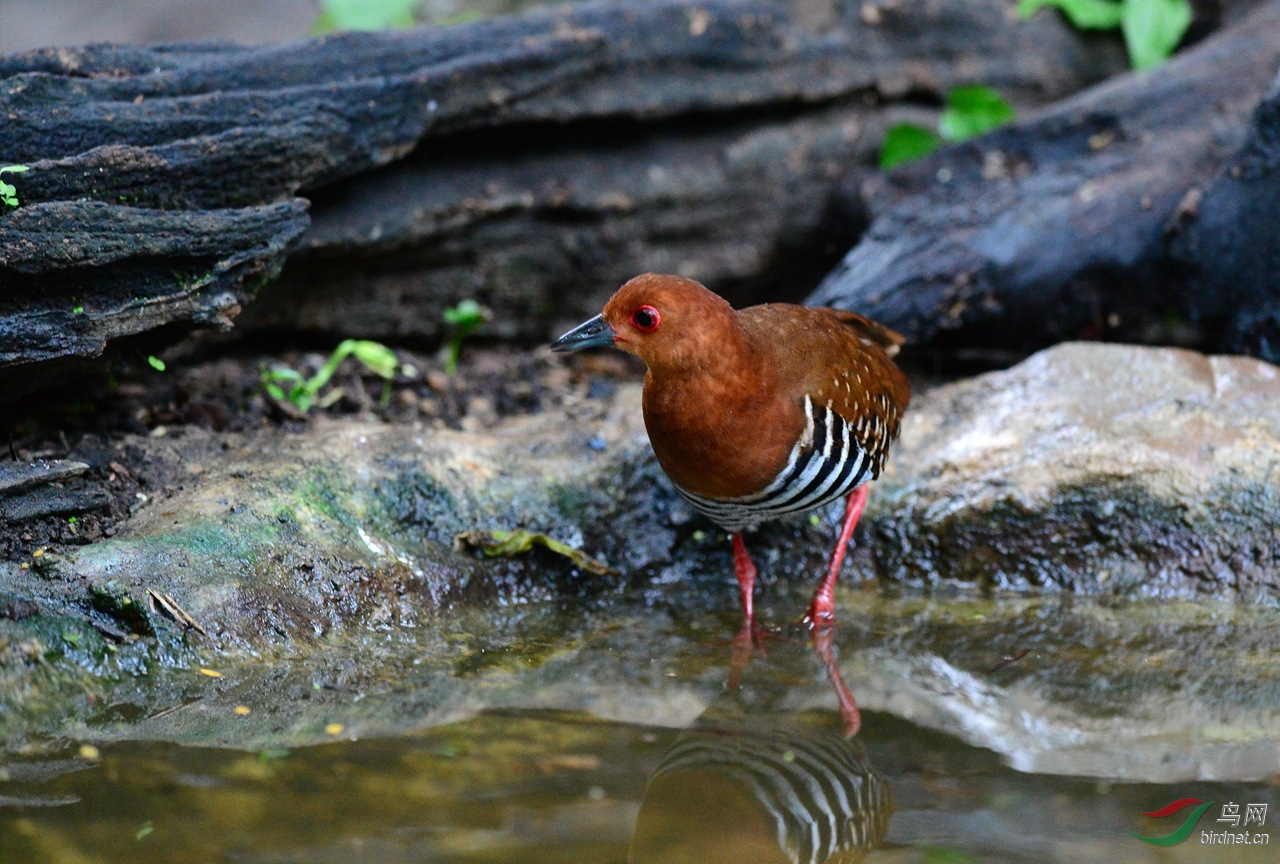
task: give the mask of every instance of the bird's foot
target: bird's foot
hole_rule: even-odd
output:
[[[835,625],[835,609],[833,597],[829,594],[820,591],[813,599],[802,621],[812,632],[822,629],[829,630]]]

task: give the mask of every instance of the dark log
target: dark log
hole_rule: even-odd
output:
[[[4,286],[3,312],[0,316],[0,370],[100,354],[108,339],[139,333],[179,319],[226,327],[238,312],[245,292],[276,274],[287,246],[308,224],[303,201],[232,210],[168,211],[119,206],[95,201],[66,201],[21,207],[0,220],[0,285]],[[21,392],[30,383],[26,376],[10,375],[0,382],[0,393]]]
[[[832,161],[851,154],[827,145],[852,115],[884,101],[936,94],[961,81],[982,80],[1022,105],[1037,104],[1106,76],[1123,63],[1116,39],[1080,36],[1054,17],[1023,24],[1010,20],[1004,0],[915,0],[879,7],[858,3],[667,0],[567,7],[447,28],[341,35],[281,46],[253,47],[219,44],[43,50],[0,59],[0,159],[32,168],[11,178],[24,207],[0,218],[0,369],[24,371],[0,379],[0,398],[10,397],[102,351],[105,341],[171,324],[226,323],[280,265],[305,220],[303,193],[327,207],[297,270],[316,291],[288,294],[291,308],[263,316],[271,326],[298,318],[328,331],[380,337],[401,331],[402,320],[431,322],[410,332],[434,335],[438,307],[476,288],[477,276],[441,293],[440,255],[471,261],[477,273],[506,272],[512,247],[564,248],[542,278],[499,280],[485,298],[511,316],[533,310],[545,332],[547,302],[624,271],[582,263],[626,247],[626,273],[677,259],[670,240],[688,230],[681,220],[720,218],[750,196],[762,172],[740,170],[711,185],[704,205],[670,208],[662,197],[631,196],[654,213],[583,235],[564,229],[627,210],[623,174],[648,171],[655,157],[669,161],[675,177],[748,138],[750,125],[795,130],[799,143],[817,142],[813,156],[790,141],[771,150],[793,160],[744,220],[754,229],[720,252],[706,278],[753,278],[782,225],[808,230],[828,203]],[[387,294],[377,281],[370,292],[358,274],[373,267],[416,278],[430,301],[373,312]],[[545,138],[505,182],[514,204],[488,194],[489,180],[510,167],[494,156],[534,131]],[[600,177],[587,205],[539,186],[552,176],[588,177]],[[371,298],[361,314],[343,306],[340,318],[322,316],[335,293],[351,288]],[[556,159],[565,142],[596,142],[572,165]],[[402,171],[386,167],[425,141],[440,141]],[[525,212],[531,199],[536,218],[502,230],[502,219]],[[634,142],[629,161],[609,156],[611,145]],[[573,251],[617,231],[600,253]],[[766,219],[757,215],[773,206],[805,211]],[[816,133],[804,125],[811,110],[827,125]],[[805,194],[777,191],[799,177]],[[698,152],[686,159],[677,145],[691,140]],[[380,256],[393,247],[404,256],[384,263]],[[484,196],[467,186],[485,177]],[[412,296],[398,275],[388,283]]]
[[[620,283],[645,270],[678,273],[705,280],[740,304],[770,299],[798,299],[856,239],[866,221],[830,212],[833,184],[850,163],[872,159],[884,132],[882,118],[862,107],[837,106],[788,119],[721,122],[710,128],[635,129],[610,141],[596,132],[586,141],[572,140],[572,133],[536,136],[527,131],[518,157],[499,152],[492,142],[426,144],[406,160],[352,188],[317,195],[312,226],[278,282],[268,286],[238,322],[242,328],[299,329],[334,335],[429,340],[440,334],[443,309],[469,296],[498,311],[485,333],[544,340],[563,324],[594,315]]]
[[[1280,66],[1280,3],[1270,2],[1155,70],[1107,82],[1042,111],[1022,123],[860,184],[855,194],[863,196],[875,217],[866,235],[806,302],[856,309],[901,331],[914,341],[952,348],[1029,350],[1070,338],[1104,338],[1154,342],[1198,341],[1211,344],[1215,334],[1201,325],[1254,286],[1230,288],[1226,275],[1254,271],[1223,270],[1208,261],[1210,255],[1226,255],[1233,235],[1241,251],[1255,242],[1255,228],[1240,221],[1263,209],[1275,226],[1275,185],[1252,184],[1250,206],[1222,191],[1216,246],[1206,236],[1191,256],[1171,254],[1206,189],[1239,150],[1254,111]],[[1189,272],[1202,266],[1206,275],[1188,292]]]
[[[934,109],[910,106],[937,102],[955,84],[978,80],[993,84],[1024,109],[1076,89],[1084,79],[1124,66],[1114,44],[1070,31],[1053,15],[1018,23],[1001,3],[910,3],[867,13],[859,3],[842,4],[819,29],[842,45],[843,66],[818,73],[844,80],[828,108],[772,97],[747,84],[742,111],[719,110],[663,122],[628,122],[619,117],[557,126],[517,124],[497,134],[454,135],[423,143],[414,154],[356,184],[320,191],[313,200],[313,224],[280,280],[240,319],[248,329],[298,329],[336,336],[436,339],[442,331],[442,309],[470,296],[499,311],[486,332],[504,337],[545,338],[566,322],[594,314],[617,285],[643,270],[675,272],[705,281],[740,305],[770,299],[799,300],[866,227],[857,204],[835,200],[833,179],[850,164],[873,165],[886,127],[902,119],[932,122]],[[689,67],[683,86],[701,87],[705,70]],[[648,121],[647,115],[628,108],[631,119]]]
[[[1245,143],[1209,183],[1197,208],[1186,216],[1186,223],[1173,245],[1175,257],[1186,264],[1190,272],[1186,301],[1204,327],[1220,334],[1219,342],[1226,351],[1248,353],[1280,364],[1280,76],[1254,113]]]

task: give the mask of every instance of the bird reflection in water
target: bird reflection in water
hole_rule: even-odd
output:
[[[892,808],[889,783],[871,767],[860,743],[851,736],[857,728],[857,709],[840,676],[831,651],[832,628],[814,630],[815,649],[825,665],[841,707],[841,728],[834,727],[828,712],[783,712],[746,704],[750,697],[735,685],[744,668],[736,666],[742,655],[751,656],[750,635],[745,646],[735,644],[732,685],[723,701],[714,705],[667,751],[645,790],[628,857],[629,864],[785,864],[850,864],[861,860],[885,837]],[[757,703],[769,699],[759,688],[749,688]]]

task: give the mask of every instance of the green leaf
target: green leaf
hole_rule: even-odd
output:
[[[1171,55],[1182,39],[1191,23],[1192,13],[1189,0],[1124,0],[1122,12],[1122,29],[1133,69],[1146,69],[1159,65]]]
[[[943,139],[952,142],[961,142],[984,134],[1015,119],[1015,111],[994,89],[983,86],[964,86],[953,88],[949,93],[946,107],[939,122],[939,133]]]
[[[16,187],[11,184],[4,182],[2,178],[5,172],[20,173],[30,170],[28,166],[14,165],[0,167],[0,200],[6,205],[10,207],[17,207],[19,202],[16,196]]]
[[[520,530],[511,531],[495,530],[465,532],[455,536],[454,543],[456,549],[477,548],[489,557],[510,557],[530,551],[534,545],[540,545],[555,553],[568,558],[576,566],[586,571],[601,575],[611,574],[616,575],[618,571],[576,549],[571,547],[544,534]]]
[[[446,358],[446,375],[455,375],[463,339],[473,330],[489,319],[489,312],[474,300],[469,298],[461,301],[454,307],[444,309],[443,317],[452,330],[447,347]]]
[[[304,414],[317,404],[327,407],[342,396],[340,390],[331,391],[329,400],[317,399],[321,389],[327,384],[345,359],[349,356],[354,356],[370,371],[390,382],[399,366],[399,361],[395,353],[384,345],[373,341],[348,339],[340,343],[320,370],[307,381],[300,372],[287,367],[272,369],[260,368],[260,376],[264,391],[278,401],[288,401]],[[287,394],[278,383],[292,384]],[[389,399],[389,391],[384,387],[383,400]]]
[[[291,368],[283,367],[272,370],[262,369],[262,375],[264,382],[281,382],[300,383],[304,380],[302,375]]]
[[[320,0],[321,13],[312,26],[312,32],[317,35],[335,31],[374,30],[408,27],[414,24],[413,11],[420,0]]]
[[[1113,29],[1121,26],[1122,3],[1115,0],[1021,0],[1017,10],[1020,17],[1025,18],[1029,17],[1042,7],[1059,8],[1073,25],[1082,29]]]
[[[911,124],[898,124],[888,129],[883,143],[880,156],[880,167],[884,170],[889,170],[900,164],[918,159],[930,154],[939,146],[940,140],[936,134],[925,128]]]
[[[162,372],[166,370],[166,363],[153,355],[149,355],[147,361],[150,366],[157,371]]]
[[[303,386],[293,388],[287,395],[287,400],[297,408],[301,413],[306,414],[315,402],[314,395]]]
[[[484,310],[474,299],[463,299],[457,306],[445,309],[443,316],[446,322],[453,327],[467,331],[475,328],[487,320]]]
[[[352,354],[373,373],[385,379],[394,379],[399,362],[395,353],[390,349],[379,343],[371,341],[356,341],[352,348]]]

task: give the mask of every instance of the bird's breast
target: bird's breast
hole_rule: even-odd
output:
[[[792,448],[786,463],[762,488],[749,494],[736,496],[718,496],[701,494],[682,485],[678,478],[672,477],[679,492],[696,509],[728,531],[739,531],[770,520],[815,509],[842,497],[858,486],[878,475],[882,459],[863,446],[851,425],[829,406],[815,406],[810,396],[804,398],[805,418],[804,429]]]

